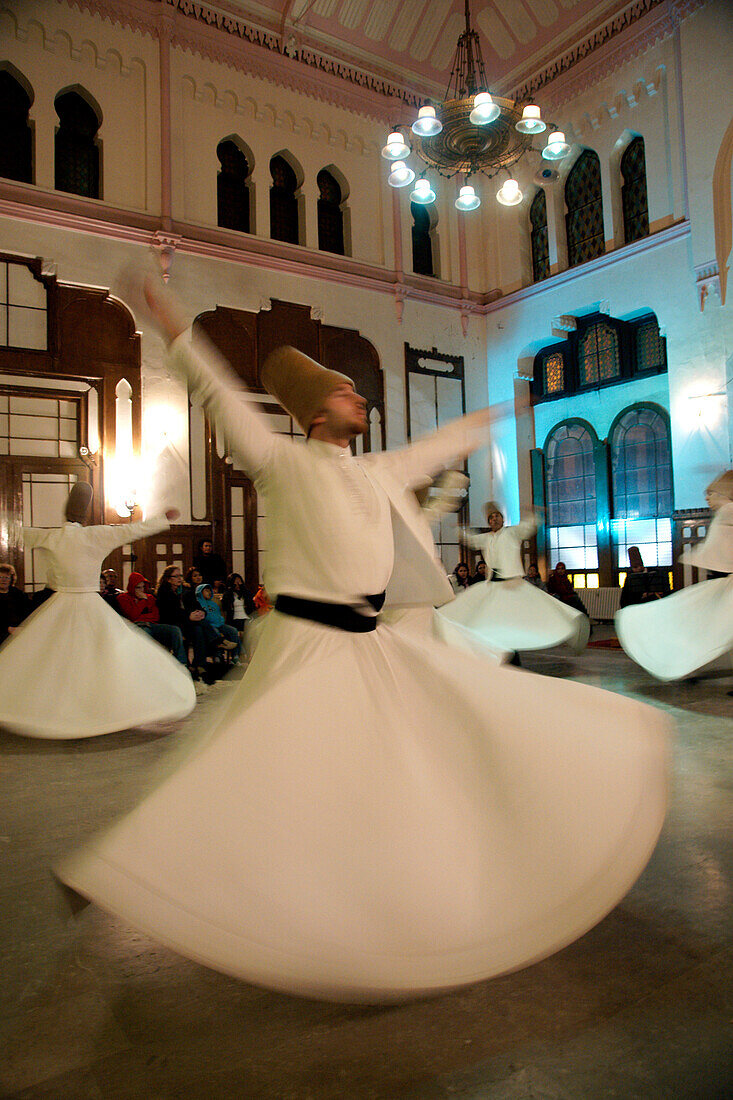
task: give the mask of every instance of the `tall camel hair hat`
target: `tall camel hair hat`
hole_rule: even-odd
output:
[[[487,519],[494,513],[497,513],[503,516],[503,507],[496,501],[492,500],[487,502],[484,507],[485,514]]]
[[[65,508],[65,515],[68,522],[83,524],[87,517],[93,497],[93,488],[88,482],[77,482],[72,487]]]
[[[281,346],[272,351],[264,361],[261,371],[261,380],[264,387],[293,417],[307,435],[314,418],[323,406],[324,401],[337,387],[347,384],[353,389],[354,382],[344,374],[324,367],[302,352],[290,346]]]
[[[727,470],[722,473],[711,482],[707,487],[708,490],[713,490],[722,495],[727,497],[733,501],[733,470]]]

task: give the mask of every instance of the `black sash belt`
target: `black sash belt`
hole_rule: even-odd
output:
[[[353,633],[364,633],[374,631],[377,625],[377,617],[362,615],[353,607],[349,605],[331,603],[301,598],[280,593],[275,599],[275,611]],[[374,595],[368,595],[362,598],[379,613],[384,603],[385,592]]]

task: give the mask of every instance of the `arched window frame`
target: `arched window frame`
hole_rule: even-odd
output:
[[[303,202],[301,190],[304,178],[303,170],[293,156],[286,150],[280,150],[272,156],[269,163],[270,181],[270,235],[271,239],[299,245],[304,245],[304,233]],[[272,166],[276,160],[283,160],[295,177],[295,185],[291,191],[282,189],[275,184]]]
[[[611,526],[616,569],[623,574],[628,567],[628,545],[639,545],[645,565],[671,567],[673,559],[672,546],[673,537],[672,522],[674,499],[670,417],[666,409],[653,402],[637,402],[625,408],[614,418],[608,433],[611,476]],[[625,418],[634,413],[653,415],[657,426],[663,428],[663,438],[656,434],[652,443],[654,454],[650,455],[645,467],[633,466],[632,472],[641,468],[654,473],[654,490],[642,493],[643,498],[654,496],[654,502],[634,509],[629,507],[629,496],[626,469],[623,473],[624,484],[622,489],[618,458],[622,446],[617,439]],[[634,424],[623,429],[625,436]]]
[[[637,134],[629,143],[620,159],[619,168],[621,184],[621,200],[624,230],[624,243],[628,244],[645,237],[649,235],[648,203],[644,138]]]
[[[434,278],[437,274],[437,258],[435,252],[435,235],[434,231],[437,224],[437,214],[434,205],[427,205],[411,202],[410,206],[412,221],[411,232],[413,273]],[[418,223],[420,219],[424,219],[422,227]]]
[[[316,178],[319,194],[317,201],[318,245],[319,250],[339,255],[348,255],[348,226],[346,202],[348,195],[348,187],[341,173],[331,164],[320,169]],[[338,201],[324,197],[324,183],[332,181],[338,192]]]
[[[102,125],[103,117],[101,109],[92,95],[79,85],[73,85],[60,90],[54,98],[54,106],[60,121],[55,132],[55,188],[69,193],[81,195],[85,197],[99,199],[103,198],[102,175],[102,143],[99,133]],[[76,150],[76,162],[70,164],[62,163],[63,143],[67,134],[56,105],[61,98],[69,95],[75,96],[86,105],[89,110],[96,118],[96,128],[85,143],[80,141]],[[59,185],[68,181],[63,175],[79,171],[81,166],[88,174],[88,180],[83,189]],[[81,154],[86,155],[87,165],[83,164],[80,158]],[[72,132],[68,135],[75,139],[81,135]]]
[[[546,195],[544,189],[539,187],[530,205],[529,216],[530,244],[531,250],[533,282],[542,281],[550,277],[549,246]]]
[[[231,134],[223,138],[217,143],[216,150],[219,168],[217,172],[217,226],[248,233],[253,232],[253,185],[254,157],[247,145],[236,135]],[[226,144],[232,144],[244,161],[246,172],[227,172],[219,152]]]
[[[597,514],[600,503],[597,479],[597,457],[602,446],[592,425],[582,418],[570,417],[555,424],[546,437],[543,449],[544,459],[544,498],[546,502],[546,511],[543,530],[549,567],[553,568],[558,560],[565,560],[569,573],[597,573],[599,569],[599,546],[597,534]],[[552,522],[564,517],[553,513],[556,503],[551,492],[552,465],[554,458],[551,449],[561,429],[566,429],[568,435],[581,431],[587,435],[589,446],[583,453],[582,469],[564,480],[583,481],[585,491],[592,484],[592,493],[585,492],[582,498],[576,497],[576,501],[583,500],[583,514],[574,516],[574,522]]]
[[[577,159],[568,174],[565,183],[566,223],[568,266],[573,267],[603,255],[605,251],[605,237],[600,162],[598,155],[594,150],[586,148]]]
[[[30,116],[30,110],[34,101],[33,88],[23,74],[9,62],[0,63],[0,74],[4,74],[10,90],[14,90],[13,85],[17,87],[18,110],[13,114],[8,110],[6,121],[7,128],[1,151],[3,159],[0,163],[0,176],[23,183],[33,184],[35,177],[34,154],[35,150],[35,128]],[[9,97],[6,93],[2,97],[3,105],[9,104]],[[26,107],[24,99],[28,101]]]

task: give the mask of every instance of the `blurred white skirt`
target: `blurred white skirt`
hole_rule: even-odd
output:
[[[194,707],[196,698],[191,675],[165,649],[110,608],[97,592],[57,592],[41,605],[0,648],[0,724],[29,737],[66,739],[92,737],[124,729],[184,718]]]
[[[567,644],[577,653],[584,649],[588,641],[590,626],[588,617],[520,578],[503,581],[478,582],[436,611],[436,626],[439,636],[447,642],[472,650],[485,647],[498,651],[515,651],[536,650]]]
[[[616,633],[626,653],[636,662],[656,677],[663,680],[676,680],[693,674],[728,652],[733,653],[733,574],[727,577],[714,579],[689,586],[661,599],[627,607],[619,611],[615,617]]]
[[[270,612],[251,664],[216,726],[139,806],[63,863],[56,873],[72,888],[178,952],[236,977],[287,992],[335,1000],[380,1002],[443,990],[523,967],[565,946],[595,924],[622,898],[645,865],[660,833],[666,806],[666,739],[663,715],[643,704],[586,686],[499,667],[453,649],[418,631],[382,624],[372,633],[352,634]]]

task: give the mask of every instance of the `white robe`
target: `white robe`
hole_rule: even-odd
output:
[[[487,580],[476,583],[459,594],[455,601],[439,608],[435,614],[436,633],[445,641],[473,652],[520,651],[542,649],[567,644],[577,653],[585,649],[591,627],[586,616],[525,581],[520,544],[536,530],[536,519],[530,517],[511,527],[503,527],[497,532],[464,535],[467,545],[480,551],[487,565]],[[491,581],[494,572],[501,580]]]
[[[100,566],[112,549],[169,528],[166,518],[158,518],[126,525],[84,527],[70,522],[57,529],[22,528],[25,549],[37,548],[46,554],[48,582],[55,591],[0,648],[0,724],[29,737],[68,739],[90,737],[128,728],[184,718],[195,706],[195,692],[190,675],[166,650],[114,611],[99,595]]]
[[[688,586],[666,597],[621,609],[615,616],[615,627],[618,638],[626,653],[637,663],[657,678],[663,680],[677,680],[694,674],[729,652],[733,658],[733,503],[721,507],[714,516],[705,539],[701,544],[680,556],[680,560],[701,568],[730,573],[729,577],[717,578]]]
[[[580,685],[500,668],[383,620],[372,633],[349,633],[272,611],[266,618],[252,662],[219,724],[142,804],[63,863],[57,872],[68,885],[183,954],[240,978],[290,992],[349,1001],[384,1001],[458,986],[526,965],[566,945],[602,918],[631,885],[652,852],[664,818],[666,798],[665,718],[642,704]],[[222,425],[240,462],[268,495],[267,590],[354,603],[414,569],[413,602],[429,608],[444,578],[405,499],[416,480],[445,459],[463,429],[448,429],[404,452],[357,461],[337,447],[272,438],[250,409],[232,398],[228,380],[180,343],[173,353],[197,388],[233,412]],[[412,535],[413,560],[400,561],[400,539]]]

